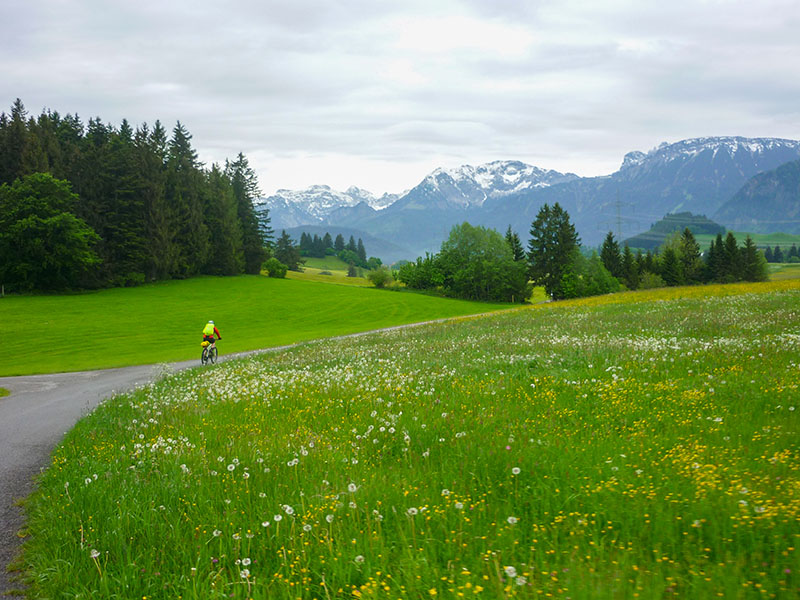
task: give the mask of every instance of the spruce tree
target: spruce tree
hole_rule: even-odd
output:
[[[238,216],[238,205],[230,180],[215,163],[207,174],[207,184],[204,188],[206,208],[205,212],[209,228],[211,249],[206,272],[216,275],[235,275],[241,273],[244,267],[244,257],[242,235],[240,223]]]
[[[729,231],[726,236],[722,250],[720,265],[720,281],[727,283],[741,280],[741,276],[742,270],[740,253],[737,241],[733,233]]]
[[[701,258],[700,247],[690,229],[687,226],[681,236],[680,243],[680,269],[682,273],[683,282],[690,285],[701,282],[703,275],[703,264]]]
[[[323,245],[326,250],[332,248],[333,246],[333,241],[330,233],[326,232],[323,237]]]
[[[529,275],[535,284],[543,285],[547,294],[555,299],[559,299],[558,296],[561,280],[574,258],[574,253],[579,251],[579,239],[568,215],[559,204],[555,203],[552,208],[548,204],[543,205],[532,224],[530,231],[531,238],[528,245],[528,255]]]
[[[770,263],[774,262],[773,253],[771,246],[767,246],[764,252],[764,255],[767,262]]]
[[[614,238],[613,232],[609,231],[603,242],[600,253],[600,258],[605,268],[616,278],[622,279],[624,275],[623,270],[622,259],[619,244]]]
[[[661,263],[660,274],[665,283],[669,286],[676,286],[681,284],[682,282],[678,257],[675,251],[671,246],[666,246],[661,257]]]
[[[353,236],[351,235],[345,249],[353,252],[357,252],[357,248],[355,240]]]
[[[639,284],[639,268],[637,259],[626,242],[622,254],[622,268],[623,274],[622,278],[628,289],[634,290],[638,288]]]
[[[511,225],[509,225],[505,235],[505,239],[512,253],[513,258],[515,262],[523,262],[526,258],[525,252],[518,234],[512,230]]]
[[[741,279],[752,282],[759,281],[768,281],[768,269],[764,257],[748,234],[741,250]]]
[[[335,239],[334,245],[334,249],[338,255],[338,253],[345,249],[345,244],[344,239],[341,233],[338,233]]]
[[[786,256],[786,257],[787,262],[792,262],[791,259],[794,258],[800,258],[800,256],[798,253],[798,249],[797,245],[793,243],[789,251]]]
[[[779,245],[776,245],[774,250],[773,257],[775,263],[783,263],[784,261],[784,255]]]
[[[186,277],[198,274],[205,268],[210,249],[209,232],[204,218],[202,202],[200,195],[200,185],[202,176],[198,169],[199,165],[196,152],[191,145],[192,136],[179,120],[174,127],[168,150],[167,197],[177,217],[178,229],[176,233],[176,240],[179,250],[179,257],[176,276]]]
[[[357,248],[356,252],[359,258],[363,262],[362,267],[366,262],[367,258],[367,254],[363,242],[361,238],[359,238],[357,244]]]
[[[281,235],[276,242],[274,254],[275,258],[285,265],[291,270],[296,271],[300,270],[300,266],[302,262],[299,249],[294,244],[292,240],[286,231],[282,230]]]
[[[265,243],[253,203],[260,193],[256,174],[249,165],[247,158],[240,152],[234,162],[227,162],[225,171],[231,181],[238,208],[238,214],[242,233],[245,271],[249,274],[259,274],[263,263],[266,257]]]

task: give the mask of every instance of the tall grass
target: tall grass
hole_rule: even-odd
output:
[[[65,438],[28,507],[31,538],[23,556],[33,597],[172,598],[534,598],[797,597],[800,565],[800,435],[800,283],[705,287],[705,292],[666,290],[550,305],[354,339],[313,343],[285,352],[168,377],[147,388],[107,401]]]

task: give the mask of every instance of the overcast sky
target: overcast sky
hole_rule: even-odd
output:
[[[34,115],[46,108],[118,124],[124,117],[135,125],[160,119],[170,130],[178,119],[188,127],[201,160],[209,164],[244,151],[257,173],[264,193],[325,183],[342,190],[353,184],[378,194],[408,190],[435,168],[510,159],[583,176],[615,172],[628,150],[648,150],[662,142],[709,135],[769,136],[800,139],[800,1],[796,0],[551,0],[238,0],[138,0],[134,1],[4,0],[0,28],[0,101],[6,113],[17,96]]]

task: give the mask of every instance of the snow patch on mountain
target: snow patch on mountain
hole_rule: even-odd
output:
[[[467,207],[482,206],[487,199],[508,196],[528,189],[546,187],[571,181],[578,178],[575,174],[564,174],[556,171],[543,169],[517,161],[496,161],[477,166],[465,165],[455,168],[438,168],[425,178],[420,185],[432,192],[438,192],[452,202]]]
[[[740,153],[745,153],[755,157],[777,150],[800,150],[800,141],[777,138],[749,138],[736,136],[722,137],[702,137],[683,140],[672,144],[665,142],[645,153],[636,151],[626,154],[622,165],[621,170],[640,165],[658,163],[662,164],[676,160],[684,160],[710,151],[715,158],[720,151],[732,157]]]

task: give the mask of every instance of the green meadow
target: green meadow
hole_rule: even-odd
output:
[[[71,371],[186,360],[200,357],[201,328],[209,318],[217,323],[223,339],[218,345],[221,355],[237,352],[421,321],[499,310],[510,306],[462,301],[409,293],[329,284],[307,280],[273,279],[256,276],[226,277],[206,277],[152,284],[134,288],[107,289],[96,292],[65,295],[9,296],[0,299],[0,319],[4,323],[3,359],[0,363],[0,376]]]
[[[351,338],[307,343],[287,350],[166,376],[149,387],[108,400],[67,434],[27,505],[30,535],[20,562],[32,598],[334,599],[373,598],[792,598],[800,596],[800,281],[650,290],[556,303]]]

